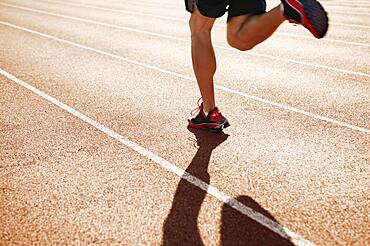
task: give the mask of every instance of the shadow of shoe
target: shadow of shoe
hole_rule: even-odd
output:
[[[188,130],[192,133],[193,133],[196,138],[196,143],[199,148],[202,148],[202,153],[206,155],[207,157],[206,153],[208,153],[216,148],[222,143],[228,139],[229,135],[221,131],[222,132],[213,132],[205,130],[193,129],[195,128],[188,127]]]

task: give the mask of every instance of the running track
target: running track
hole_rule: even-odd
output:
[[[216,94],[218,105],[232,124],[223,134],[189,131],[186,127],[186,118],[195,104],[199,94],[192,72],[189,45],[188,15],[183,9],[183,1],[165,0],[160,4],[145,0],[130,1],[124,0],[64,0],[0,0],[0,245],[42,245],[57,244],[80,245],[90,244],[105,245],[370,245],[370,163],[369,159],[370,141],[370,3],[363,0],[336,0],[323,2],[329,13],[331,24],[328,36],[320,41],[312,39],[304,29],[285,23],[273,37],[248,52],[237,52],[225,44],[225,18],[217,20],[213,33],[218,64],[216,79]],[[270,1],[269,9],[278,2]]]

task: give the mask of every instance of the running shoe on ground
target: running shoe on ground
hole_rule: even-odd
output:
[[[221,113],[218,109],[217,107],[212,110],[206,115],[205,114],[203,110],[203,103],[201,103],[198,107],[197,109],[193,110],[192,114],[192,116],[194,111],[199,111],[199,113],[194,117],[188,120],[189,127],[197,129],[206,129],[212,131],[219,132],[230,125],[228,121]]]
[[[281,0],[282,4],[283,12],[286,18],[291,22],[302,25],[306,28],[317,38],[323,38],[328,30],[328,17],[327,13],[319,2],[315,0]]]

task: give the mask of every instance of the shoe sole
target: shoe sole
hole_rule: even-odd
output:
[[[223,130],[224,129],[230,126],[229,122],[227,121],[222,125],[221,126],[221,127],[214,129],[210,128],[212,129],[207,129],[211,132],[217,132],[215,133],[219,132],[222,132]]]
[[[286,2],[293,8],[300,13],[301,17],[301,23],[299,23],[308,29],[315,37],[319,39],[324,37],[327,32],[328,28],[328,15],[323,7],[318,1],[314,0],[287,0]]]
[[[191,121],[187,122],[189,123],[188,126],[195,129],[207,130],[213,132],[222,132],[223,130],[224,129],[230,126],[229,122],[226,120],[225,122],[221,124],[209,123],[199,124],[195,124],[191,123]]]

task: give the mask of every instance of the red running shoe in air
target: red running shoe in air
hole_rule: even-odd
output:
[[[318,1],[314,0],[281,0],[282,4],[282,10],[286,18],[291,22],[302,25],[306,28],[317,38],[323,38],[327,32],[328,28],[328,16],[322,5]]]

